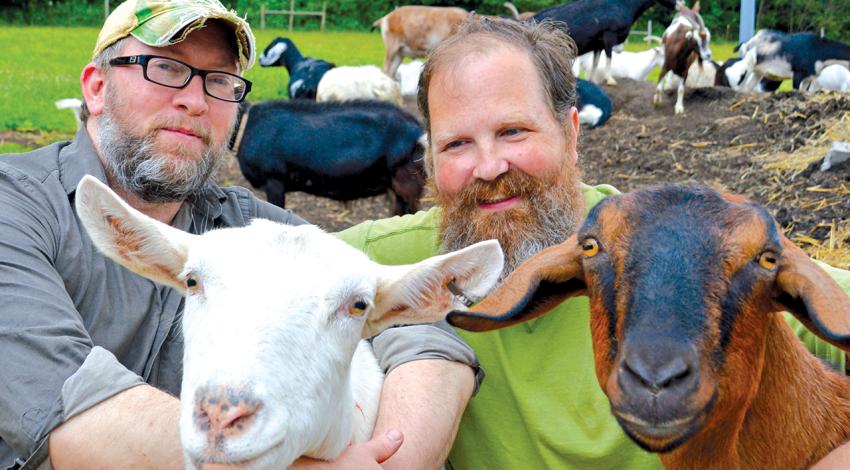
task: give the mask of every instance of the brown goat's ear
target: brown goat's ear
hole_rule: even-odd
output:
[[[586,288],[583,276],[582,255],[576,236],[573,236],[565,242],[545,249],[522,264],[512,273],[487,297],[468,311],[453,311],[447,317],[447,321],[454,326],[470,331],[488,331],[507,327],[536,318],[554,308],[567,298],[584,294]]]
[[[793,313],[804,325],[821,338],[846,351],[850,351],[850,299],[832,278],[812,261],[802,250],[783,236],[783,260],[776,278],[776,283],[779,290],[777,301],[781,307]]]

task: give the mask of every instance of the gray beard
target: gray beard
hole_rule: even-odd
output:
[[[475,243],[494,238],[499,239],[505,256],[505,264],[499,279],[500,282],[524,262],[544,249],[562,242],[577,232],[583,216],[581,210],[577,210],[569,199],[565,199],[560,191],[550,190],[530,200],[535,224],[529,224],[519,227],[509,219],[502,221],[495,232],[505,233],[510,230],[515,233],[510,241],[500,238],[497,233],[482,236],[474,232],[474,223],[443,223],[441,251],[445,253],[461,249]]]
[[[198,163],[175,166],[168,156],[156,154],[154,135],[136,136],[116,118],[112,109],[107,109],[98,119],[98,139],[100,153],[106,164],[106,170],[113,182],[128,192],[149,203],[167,203],[184,201],[199,193],[206,184],[211,181],[219,165],[228,153],[226,142],[219,147],[207,147]]]

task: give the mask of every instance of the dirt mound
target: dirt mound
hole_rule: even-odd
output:
[[[607,87],[615,108],[611,119],[605,126],[584,132],[579,146],[586,182],[606,182],[626,191],[661,182],[696,182],[710,185],[718,189],[745,194],[768,207],[793,239],[814,245],[843,234],[840,243],[850,244],[850,238],[844,239],[850,213],[850,167],[844,166],[829,172],[816,171],[814,162],[824,155],[832,138],[846,140],[850,134],[844,131],[850,119],[850,97],[836,93],[809,95],[797,93],[783,93],[767,95],[743,95],[728,89],[711,88],[688,91],[684,98],[685,115],[673,116],[674,94],[668,93],[661,107],[653,108],[651,98],[654,88],[650,83],[622,80],[618,87]]]

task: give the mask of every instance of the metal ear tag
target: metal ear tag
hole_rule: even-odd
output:
[[[468,308],[472,306],[475,302],[465,295],[461,289],[456,286],[454,277],[447,285],[450,292],[463,304]]]

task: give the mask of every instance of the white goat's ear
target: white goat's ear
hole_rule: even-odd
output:
[[[362,337],[367,338],[373,336],[388,328],[398,325],[428,323],[444,319],[445,315],[452,310],[464,308],[463,302],[453,293],[452,289],[474,300],[484,297],[496,283],[503,269],[504,257],[498,241],[488,240],[448,254],[433,257],[416,264],[400,266],[382,266],[379,275],[376,304],[364,326]]]
[[[75,202],[77,213],[96,247],[108,257],[132,271],[156,282],[168,285],[182,291],[186,288],[179,278],[186,261],[188,248],[194,235],[183,232],[153,219],[132,208],[118,197],[110,188],[92,176],[87,175],[79,183],[76,191]]]

